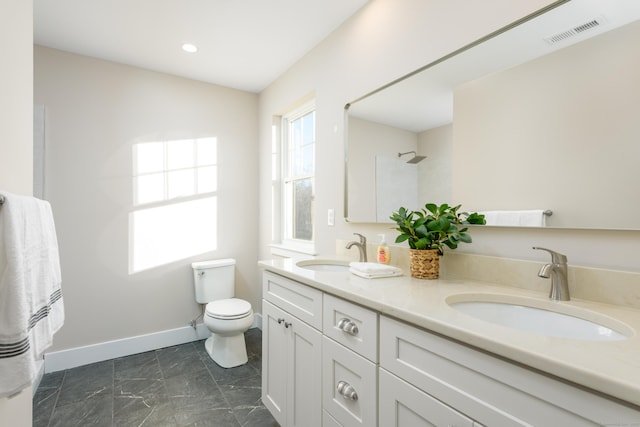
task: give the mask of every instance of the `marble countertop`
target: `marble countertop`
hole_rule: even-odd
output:
[[[631,308],[576,299],[566,302],[550,302],[547,295],[539,292],[469,280],[422,280],[412,278],[408,275],[390,278],[364,279],[347,272],[314,271],[298,267],[295,259],[277,259],[258,262],[261,268],[306,284],[325,292],[348,300],[430,331],[435,332],[478,348],[633,404],[640,405],[640,310]],[[458,298],[461,294],[492,295],[519,298],[526,297],[544,304],[556,304],[566,311],[582,309],[597,313],[601,317],[610,318],[612,323],[621,322],[627,325],[631,335],[628,339],[616,341],[591,341],[544,336],[482,321],[461,313],[447,304],[447,300]]]

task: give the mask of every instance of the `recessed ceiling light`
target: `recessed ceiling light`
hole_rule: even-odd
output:
[[[198,50],[197,46],[194,45],[189,43],[185,43],[182,45],[182,49],[184,52],[191,53],[196,53]]]

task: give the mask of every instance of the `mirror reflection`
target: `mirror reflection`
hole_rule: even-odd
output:
[[[640,1],[572,0],[525,22],[382,88],[347,105],[347,154],[345,217],[350,222],[389,222],[389,214],[401,206],[416,210],[427,202],[461,204],[469,211],[487,212],[495,225],[611,229],[640,229],[635,213],[640,210],[640,193],[636,188],[640,178],[640,169],[635,165],[640,157],[640,56],[636,53],[640,34]]]

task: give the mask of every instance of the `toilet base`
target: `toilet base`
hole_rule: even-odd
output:
[[[212,333],[211,337],[207,338],[204,344],[207,352],[212,359],[219,365],[224,368],[230,368],[239,366],[247,363],[248,359],[244,334],[240,333],[233,336],[223,336]]]

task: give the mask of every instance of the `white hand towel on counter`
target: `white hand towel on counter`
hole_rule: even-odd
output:
[[[515,226],[531,226],[544,227],[546,224],[546,216],[543,210],[503,210],[478,212],[485,215],[486,225]]]
[[[400,276],[404,273],[402,270],[396,267],[382,264],[367,262],[352,262],[349,264],[351,273],[361,277],[369,279],[378,278]]]
[[[10,396],[30,385],[37,374],[38,364],[45,350],[52,344],[53,334],[60,329],[64,321],[64,312],[61,288],[61,276],[57,240],[50,203],[35,198],[2,192],[6,202],[0,207],[0,233],[2,237],[0,255],[0,396]]]

